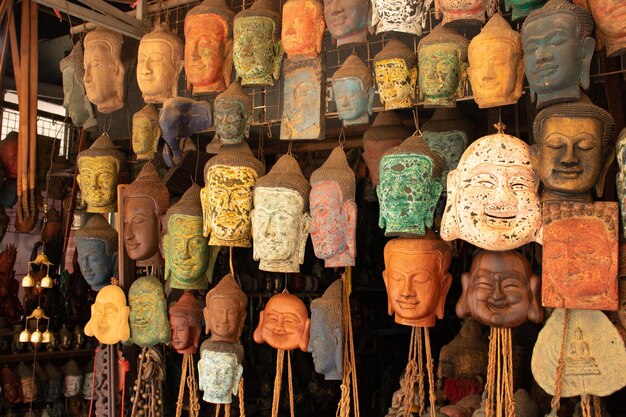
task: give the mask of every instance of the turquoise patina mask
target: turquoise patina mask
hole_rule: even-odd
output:
[[[307,351],[312,353],[314,366],[317,373],[324,374],[326,380],[341,380],[343,367],[342,303],[341,297],[342,287],[342,280],[338,279],[330,285],[321,297],[316,299],[311,302],[311,318],[310,337]]]
[[[441,183],[441,177],[444,167],[444,160],[426,145],[420,136],[411,136],[401,144],[386,151],[381,160],[380,167],[380,183],[376,189],[380,205],[379,227],[385,230],[385,236],[421,236],[425,234],[426,228],[432,226],[434,218],[434,211],[443,187]]]
[[[356,54],[351,54],[336,72],[332,75],[332,86],[333,96],[339,117],[343,122],[344,126],[367,124],[373,111],[374,89],[374,84],[372,74],[370,70]]]
[[[131,335],[131,341],[141,347],[152,347],[159,343],[166,343],[170,341],[171,333],[167,311],[167,303],[161,282],[154,276],[140,277],[131,285],[128,298],[130,309],[130,314],[129,318]]]
[[[463,97],[467,79],[468,41],[461,35],[452,29],[439,25],[428,35],[420,40],[418,47],[419,75],[419,88],[420,100],[424,101],[424,107],[455,107],[457,98]]]
[[[89,129],[97,125],[93,109],[86,95],[83,81],[84,73],[84,65],[82,43],[77,42],[68,56],[61,60],[59,64],[62,73],[63,91],[64,95],[63,106],[68,112],[71,119],[75,126],[77,126]]]
[[[238,390],[239,382],[243,372],[242,362],[243,360],[243,347],[239,344],[224,342],[218,342],[207,340],[201,346],[201,358],[198,363],[199,389],[204,391],[203,400],[210,403],[217,404],[230,404],[232,401],[232,394],[237,394]]]
[[[531,12],[539,8],[545,3],[545,0],[504,0],[505,7],[507,11],[512,11],[512,20],[518,20],[522,19],[527,16]]]
[[[273,80],[279,78],[283,52],[282,44],[280,40],[281,30],[280,16],[276,11],[269,0],[258,0],[249,8],[241,11],[234,17],[234,37],[233,60],[236,71],[241,78],[241,85],[246,86],[273,86]]]
[[[110,226],[104,217],[99,214],[94,214],[80,230],[76,234],[76,246],[78,254],[78,261],[82,274],[86,281],[94,291],[98,291],[110,283],[110,278],[117,274],[117,257],[118,253],[117,248],[118,234],[114,228]]]

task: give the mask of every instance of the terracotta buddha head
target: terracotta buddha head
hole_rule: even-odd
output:
[[[254,208],[251,214],[253,237],[253,258],[260,261],[259,269],[272,272],[299,272],[299,265],[303,263],[305,247],[310,227],[310,216],[308,212],[310,187],[309,183],[303,175],[297,162],[291,154],[285,154],[277,161],[268,174],[262,177],[256,181],[253,197]]]
[[[449,171],[456,168],[460,159],[468,144],[473,138],[474,127],[471,121],[467,119],[455,108],[437,108],[431,119],[422,125],[422,138],[426,144],[443,158],[445,167],[442,173],[442,183],[444,193],[447,189],[447,178]]]
[[[166,186],[161,181],[152,163],[148,162],[144,166],[135,180],[124,190],[124,211],[123,215],[124,229],[124,243],[128,257],[144,265],[162,265],[163,260],[159,251],[160,229],[160,217],[164,215],[169,205],[169,193]]]
[[[64,376],[64,380],[63,393],[64,397],[69,398],[78,396],[80,394],[83,383],[83,373],[81,369],[75,360],[71,358],[61,369]]]
[[[311,303],[311,320],[310,337],[307,350],[312,354],[314,366],[317,373],[324,374],[326,380],[341,380],[343,369],[343,344],[342,321],[342,302],[341,298],[342,288],[342,280],[338,279],[329,286],[321,297],[314,299]]]
[[[440,24],[434,28],[430,34],[420,40],[418,45],[419,77],[419,90],[420,100],[424,101],[424,107],[455,107],[457,98],[463,97],[467,79],[468,41],[453,29]]]
[[[198,363],[198,388],[204,392],[203,397],[203,401],[215,404],[230,404],[232,401],[232,394],[237,395],[239,383],[243,372],[243,367],[242,365],[244,357],[243,347],[237,343],[217,342],[210,340],[205,340],[201,346],[200,351],[201,358]]]
[[[415,131],[402,123],[402,119],[394,111],[382,111],[376,115],[371,127],[364,132],[363,139],[363,143],[364,151],[362,155],[365,162],[366,162],[373,186],[377,187],[380,181],[379,167],[382,156],[388,149],[397,146]]]
[[[154,160],[161,134],[161,129],[159,123],[159,114],[153,104],[148,104],[132,116],[132,150],[137,156],[137,160]]]
[[[93,110],[86,94],[83,80],[84,76],[84,64],[82,42],[77,42],[67,56],[60,61],[59,65],[62,76],[64,98],[63,103],[63,107],[67,110],[72,122],[75,126],[82,127],[89,129],[97,125]]]
[[[153,31],[145,34],[139,42],[137,66],[136,72],[138,85],[142,93],[144,102],[149,103],[162,103],[166,98],[177,97],[178,79],[184,65],[183,56],[183,41],[173,33],[169,31],[167,23],[163,22],[155,27]]]
[[[380,207],[379,227],[385,230],[385,236],[423,236],[427,227],[432,227],[435,207],[442,192],[441,176],[445,165],[443,159],[434,151],[427,146],[420,136],[415,135],[408,138],[399,145],[388,150],[384,154],[380,163],[380,183],[376,189]]]
[[[523,54],[520,34],[512,29],[506,20],[499,14],[495,14],[487,23],[479,34],[473,38],[469,45],[468,53],[469,67],[467,71],[472,87],[474,98],[480,108],[487,108],[507,105],[516,103],[521,96],[524,77],[524,71]]]
[[[367,42],[367,35],[370,16],[370,5],[368,0],[324,0],[324,15],[327,28],[331,35],[332,39],[336,43],[338,47],[345,45]]]
[[[87,336],[95,336],[97,340],[102,343],[111,345],[128,340],[130,336],[129,318],[130,310],[126,303],[126,296],[123,290],[119,287],[115,285],[107,285],[99,291],[95,301],[91,308],[91,315],[90,319],[85,326],[84,331]]]
[[[76,232],[76,246],[78,254],[78,262],[80,266],[81,272],[86,281],[94,291],[98,291],[110,283],[110,278],[117,274],[118,250],[118,233],[107,221],[101,214],[93,214],[81,229]]]
[[[251,247],[251,217],[253,199],[252,195],[254,186],[259,177],[265,174],[265,166],[254,157],[249,147],[245,142],[232,145],[224,145],[216,156],[212,157],[206,164],[204,168],[205,186],[200,192],[203,214],[203,233],[209,240],[209,245],[222,246]]]
[[[12,179],[17,179],[18,141],[18,134],[16,131],[12,131],[2,140],[0,142],[0,163],[5,172],[7,178]]]
[[[222,278],[218,284],[206,294],[206,306],[203,311],[206,325],[206,333],[210,335],[210,341],[219,342],[239,343],[239,340],[247,314],[246,308],[248,299],[246,295],[240,288],[232,275],[228,274]]]
[[[233,59],[235,68],[243,86],[272,86],[274,81],[280,77],[280,68],[283,56],[283,49],[280,38],[281,34],[281,17],[272,4],[271,0],[256,0],[249,9],[244,9],[235,15],[234,22],[234,36]]]
[[[416,239],[398,238],[391,240],[385,245],[384,252],[385,269],[383,275],[387,293],[389,315],[395,314],[394,318],[396,323],[409,326],[434,327],[436,318],[443,319],[445,299],[452,281],[452,276],[448,271],[452,256],[450,247],[430,231],[425,237]]]
[[[161,282],[155,276],[144,276],[134,281],[129,290],[128,299],[130,310],[129,320],[131,333],[131,341],[141,347],[152,347],[159,343],[169,343],[171,336],[171,332],[167,309],[167,303]]]
[[[515,21],[525,18],[529,13],[543,6],[546,0],[504,0],[504,3],[506,11],[511,11],[512,14],[511,19]]]
[[[325,26],[323,4],[321,0],[289,0],[283,4],[282,11],[282,29],[281,38],[283,49],[289,59],[299,59],[317,57],[322,49],[322,42]]]
[[[101,27],[96,27],[96,29],[86,34],[84,41],[84,84],[86,93],[90,102],[96,105],[99,112],[107,114],[121,109],[124,105],[125,92],[124,88],[125,68],[121,59],[121,53],[123,38],[121,34]]]
[[[565,0],[549,0],[543,7],[530,13],[524,22],[521,31],[524,54],[525,71],[528,81],[532,100],[537,102],[537,107],[541,108],[553,103],[580,99],[580,85],[584,89],[589,88],[589,77],[591,61],[595,46],[595,41],[591,36],[593,20],[590,12]],[[559,43],[553,40],[559,38]]]
[[[398,39],[392,38],[374,58],[374,70],[376,82],[381,102],[386,110],[412,107],[416,94],[416,85],[418,73],[417,66],[417,61],[414,52]]]
[[[485,22],[485,15],[490,17],[497,11],[498,5],[498,0],[435,0],[435,17],[442,20],[442,25],[457,25],[467,23],[481,24]]]
[[[22,389],[19,377],[18,375],[7,367],[3,367],[0,371],[0,376],[2,384],[2,396],[3,400],[10,404],[17,404],[23,401]]]
[[[202,310],[195,298],[191,292],[185,291],[176,303],[169,308],[169,320],[171,331],[171,344],[178,354],[191,354],[196,353],[199,345],[199,341],[202,329]]]
[[[216,135],[222,144],[234,144],[244,141],[244,137],[248,139],[250,127],[253,117],[253,108],[252,97],[246,94],[241,87],[240,81],[235,81],[222,93],[215,98],[214,105],[214,114]]]
[[[623,4],[620,0],[574,0],[574,3],[584,7],[591,11],[596,27],[596,33],[599,43],[605,46],[608,57],[618,56],[626,51],[626,29],[623,24],[624,19],[626,19],[626,9],[624,9]]]
[[[369,116],[373,114],[374,87],[374,83],[371,71],[356,54],[351,54],[344,62],[334,74],[331,79],[333,96],[339,117],[343,122],[343,126],[348,126],[365,124],[369,123]]]
[[[203,235],[203,223],[202,208],[200,200],[200,187],[194,184],[185,192],[179,201],[168,209],[166,214],[162,221],[162,226],[166,231],[162,241],[162,250],[165,260],[165,278],[171,280],[170,287],[186,290],[197,289],[207,289],[212,271],[208,270],[209,258],[208,240]]]
[[[224,91],[231,79],[233,41],[232,37],[234,13],[229,8],[224,0],[206,0],[190,10],[185,17],[184,29],[185,39],[185,73],[188,81],[192,86],[194,94],[200,94]]]
[[[355,202],[355,192],[356,184],[355,175],[348,163],[344,150],[340,147],[336,147],[322,166],[313,172],[310,179],[311,191],[309,196],[311,215],[310,231],[315,253],[318,258],[324,260],[326,267],[354,266],[356,253],[356,228],[357,206]]]
[[[23,399],[24,403],[29,403],[37,400],[39,392],[39,386],[35,377],[34,376],[32,367],[28,366],[28,367],[22,362],[20,362],[16,369],[16,372],[20,378],[20,382],[22,390]]]
[[[456,169],[449,171],[447,183],[448,196],[441,224],[441,237],[445,240],[453,240],[459,238],[484,249],[493,250],[509,250],[537,240],[537,236],[541,226],[541,202],[536,190],[535,173],[530,162],[530,150],[528,144],[517,138],[503,133],[485,136],[473,142],[463,154]]]
[[[274,348],[288,351],[299,348],[306,353],[309,342],[311,321],[308,316],[308,312],[303,302],[297,296],[287,293],[280,293],[271,297],[267,303],[264,310],[260,312],[259,321],[258,325],[253,334],[254,341],[259,344],[266,343]]]
[[[606,174],[615,156],[613,137],[614,122],[612,116],[605,110],[592,104],[585,96],[582,101],[552,105],[539,112],[534,120],[533,129],[535,143],[531,148],[531,160],[544,188],[542,201],[550,201],[569,200],[592,202],[592,189],[598,197],[602,197]]]
[[[97,139],[90,148],[78,153],[77,160],[78,173],[76,177],[83,199],[87,204],[87,211],[93,213],[105,213],[114,212],[118,209],[116,204],[117,196],[117,185],[119,172],[124,170],[126,162],[125,155],[117,149],[108,135],[104,134]]]
[[[481,251],[474,258],[470,271],[462,274],[461,280],[463,292],[456,306],[456,314],[461,318],[472,317],[479,322],[485,325],[502,328],[510,328],[519,326],[528,320],[534,323],[540,323],[543,319],[543,310],[540,304],[540,279],[537,275],[533,274],[529,263],[525,256],[516,251],[505,251],[499,252]]]
[[[401,1],[385,0],[372,0],[372,25],[376,27],[376,34],[387,32],[396,32],[407,33],[419,36],[422,34],[422,29],[425,27],[429,9],[433,0],[405,0]]]

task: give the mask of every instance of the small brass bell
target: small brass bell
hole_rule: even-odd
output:
[[[53,287],[53,279],[48,275],[47,275],[41,280],[40,284],[41,288],[46,288],[48,289]]]
[[[19,336],[19,342],[24,343],[26,343],[30,341],[31,335],[30,331],[29,331],[26,329],[22,331]]]
[[[22,287],[27,288],[33,287],[35,286],[35,282],[33,277],[32,277],[30,272],[25,276],[23,277],[22,282]]]
[[[34,343],[32,344],[37,344],[41,343],[43,338],[43,334],[41,331],[37,330],[36,330],[31,334],[30,338],[30,342]]]
[[[49,343],[54,341],[54,335],[51,331],[47,330],[43,333],[42,339],[42,343]]]

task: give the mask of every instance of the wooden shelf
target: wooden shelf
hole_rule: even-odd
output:
[[[93,356],[95,350],[91,349],[80,349],[78,350],[73,350],[49,352],[37,352],[37,361],[43,361],[61,359]],[[34,358],[34,352],[27,352],[25,353],[0,355],[0,364],[23,361],[24,362],[32,362]]]

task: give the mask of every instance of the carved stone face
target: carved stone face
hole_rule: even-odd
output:
[[[421,155],[387,155],[382,158],[380,165],[380,183],[376,189],[380,207],[379,227],[385,229],[385,235],[392,235],[402,233],[424,235],[426,227],[432,226],[434,215],[434,210],[442,190],[440,178],[431,178],[433,166],[431,159]]]
[[[421,96],[428,105],[447,107],[454,107],[456,98],[462,96],[465,82],[467,63],[460,62],[457,45],[450,43],[441,43],[432,45],[426,45],[420,48],[419,53],[419,90]]]
[[[104,288],[99,292],[94,303],[91,307],[91,317],[89,321],[85,326],[85,334],[89,336],[95,336],[101,343],[110,344],[115,344],[121,341],[126,341],[130,336],[130,331],[128,321],[130,309],[126,304],[126,297],[123,291],[118,287],[110,285]]]
[[[339,116],[343,121],[344,126],[363,124],[367,124],[369,120],[369,116],[372,112],[372,106],[374,95],[373,89],[366,89],[362,81],[356,77],[347,77],[332,81],[332,87],[333,95]]]
[[[295,296],[287,293],[279,293],[270,298],[265,308],[260,314],[259,323],[253,334],[256,343],[266,343],[275,349],[292,350],[299,347],[302,351],[306,351],[309,342],[310,322],[307,310],[303,302]]]
[[[273,85],[272,77],[277,79],[282,58],[282,49],[280,43],[276,44],[274,37],[274,21],[270,18],[260,17],[242,17],[235,20],[234,25],[234,37],[233,58],[236,71],[242,79],[242,85]]]
[[[462,273],[463,293],[457,305],[457,315],[462,318],[471,316],[482,324],[494,327],[507,328],[516,327],[524,323],[527,319],[536,323],[540,323],[543,317],[542,310],[539,304],[540,297],[539,290],[540,281],[538,276],[531,273],[530,266],[521,254],[509,251],[505,252],[494,252],[486,251],[478,254],[475,258],[469,273]]]
[[[443,15],[443,23],[445,24],[457,20],[476,20],[483,23],[487,4],[490,0],[436,0],[436,6]]]
[[[78,167],[79,173],[76,178],[81,190],[81,194],[88,207],[87,211],[99,213],[115,211],[116,206],[118,174],[119,172],[119,163],[116,158],[109,156],[104,156],[88,157],[84,156],[79,160]]]
[[[227,246],[234,245],[247,247],[251,246],[250,237],[250,230],[251,222],[250,217],[252,209],[252,191],[257,176],[253,169],[246,167],[234,167],[222,165],[216,165],[207,171],[205,186],[201,192],[201,199],[206,219],[205,231],[210,233],[209,244]]]
[[[603,127],[599,120],[592,117],[549,117],[544,120],[541,127],[541,140],[533,148],[533,164],[543,184],[547,191],[554,191],[566,198],[570,195],[586,194],[591,199],[591,191],[602,175],[605,167],[602,145]]]
[[[159,139],[161,135],[161,130],[158,123],[154,123],[147,117],[139,115],[132,118],[132,148],[134,153],[137,154],[137,159],[144,159],[146,160],[153,159],[157,149]]]
[[[216,134],[219,136],[221,142],[226,144],[237,143],[243,141],[250,124],[250,120],[246,117],[244,105],[235,101],[225,100],[215,102],[215,109],[214,113]]]
[[[48,388],[46,396],[46,400],[47,402],[51,402],[55,401],[59,399],[61,395],[62,389],[61,383],[61,379],[50,379],[49,381]]]
[[[224,341],[234,343],[238,341],[246,314],[241,308],[240,304],[236,299],[216,296],[210,300],[210,302],[205,311],[205,318],[207,323],[207,327],[211,336],[211,340],[218,341]]]
[[[77,396],[81,391],[83,383],[83,375],[66,375],[64,379],[63,394],[65,398],[73,397]]]
[[[85,42],[84,55],[84,64],[85,68],[84,83],[87,96],[91,102],[95,104],[100,112],[105,113],[110,113],[117,110],[123,106],[123,80],[125,71],[119,56],[115,56],[108,44],[104,42],[97,41],[92,43]]]
[[[337,42],[337,46],[353,43],[367,42],[367,27],[369,12],[369,2],[365,0],[324,0],[324,13],[326,24],[331,35]]]
[[[82,275],[94,291],[98,291],[110,283],[110,279],[114,271],[114,262],[117,262],[117,256],[114,254],[113,260],[107,253],[105,242],[99,239],[87,239],[77,238],[76,243],[78,254],[78,261]]]
[[[366,163],[374,187],[378,186],[380,182],[380,162],[383,154],[389,149],[400,144],[403,140],[391,139],[392,140],[374,141],[364,141],[364,152],[362,156]]]
[[[39,392],[38,387],[36,381],[33,377],[27,376],[29,377],[21,377],[20,382],[22,387],[22,391],[23,397],[24,402],[30,402],[37,399],[38,393]]]
[[[132,342],[141,347],[152,347],[159,343],[165,343],[169,342],[171,334],[169,321],[167,311],[167,303],[160,281],[155,277],[150,276],[137,279],[131,286],[128,299],[129,303],[130,311],[129,321],[130,325]]]
[[[586,2],[592,14],[597,27],[597,32],[599,36],[606,45],[607,53],[610,57],[623,53],[626,48],[626,28],[622,23],[626,17],[626,9],[622,1],[616,0],[587,0]]]
[[[171,342],[172,347],[178,352],[181,353],[194,346],[194,328],[190,326],[189,320],[184,317],[171,316],[170,319],[170,325],[172,337]]]
[[[92,396],[92,394],[94,375],[93,371],[89,372],[84,373],[84,381],[82,389],[82,394],[84,399],[86,400],[90,400]]]
[[[299,193],[290,189],[282,188],[257,188],[254,193],[254,209],[251,216],[254,243],[253,247],[254,259],[261,261],[260,266],[262,270],[281,272],[299,272],[299,266],[304,260],[304,249],[309,230],[310,218],[309,213],[303,213],[303,200]]]
[[[203,401],[216,404],[230,404],[232,401],[232,394],[237,394],[238,385],[243,371],[242,365],[238,363],[236,355],[232,353],[202,350],[201,354],[201,358],[198,363],[199,385],[199,389],[204,391]]]
[[[170,43],[164,40],[154,39],[148,40],[144,39],[139,42],[137,68],[137,82],[146,102],[160,102],[172,96],[172,92],[176,90],[180,68],[179,62],[175,62],[173,47]]]
[[[310,338],[307,351],[313,354],[312,355],[314,366],[317,373],[324,374],[326,380],[337,380],[341,379],[341,375],[340,370],[342,369],[343,353],[342,338],[341,328],[336,328],[333,334],[329,334],[322,310],[311,308],[311,321]]]
[[[382,60],[376,63],[374,67],[376,83],[378,86],[380,98],[384,104],[386,110],[409,107],[411,107],[415,94],[415,90],[417,75],[417,68],[408,69],[404,60],[398,58],[392,59]]]
[[[193,86],[194,94],[201,93],[221,91],[225,90],[224,71],[227,56],[232,52],[232,40],[227,40],[228,29],[225,19],[215,14],[188,15],[185,20],[185,73],[188,80]]]
[[[325,25],[322,5],[315,0],[289,0],[283,5],[282,14],[282,31],[281,38],[283,47],[286,54],[290,57],[296,55],[302,55],[312,57],[316,57],[321,50],[322,39]]]
[[[129,258],[143,261],[152,258],[159,250],[159,222],[154,201],[146,197],[131,197],[124,200],[124,211],[123,215],[124,227],[124,242]]]
[[[171,288],[188,289],[205,289],[207,285],[205,278],[205,274],[208,267],[209,250],[207,240],[202,233],[203,226],[201,217],[178,214],[174,214],[169,219],[167,232],[163,238],[163,249],[166,265],[166,272],[171,274]]]
[[[442,174],[442,180],[443,190],[446,191],[447,178],[449,171],[456,168],[462,155],[466,148],[467,140],[468,142],[466,133],[458,130],[453,130],[445,132],[441,132],[423,131],[423,139],[429,147],[438,153],[443,159],[445,163],[445,167]]]
[[[284,76],[283,109],[281,128],[281,139],[285,140],[294,139],[316,139],[323,136],[322,123],[323,116],[322,107],[322,68],[321,59],[306,60],[307,64],[303,66],[297,61],[286,60],[283,68]]]
[[[579,83],[582,79],[582,88],[588,88],[590,60],[595,46],[593,38],[588,37],[581,41],[577,33],[577,20],[571,13],[563,12],[551,12],[539,17],[527,23],[522,31],[522,38],[524,54],[525,73],[528,80],[532,95],[537,94],[537,107],[542,107],[548,104],[559,101],[575,100],[580,97]]]
[[[484,137],[472,143],[464,153],[457,168],[448,174],[448,198],[442,220],[441,235],[444,240],[462,239],[482,248],[492,250],[504,250],[513,249],[535,240],[541,225],[540,199],[535,190],[535,173],[530,164],[530,154],[528,145],[513,136],[502,134],[497,134]]]
[[[356,216],[356,204],[352,201],[343,201],[342,193],[337,183],[332,181],[323,181],[313,185],[310,194],[311,220],[311,236],[316,256],[325,260],[326,267],[353,265],[356,254],[355,248]]]
[[[522,18],[528,15],[532,11],[542,6],[545,2],[545,0],[505,0],[505,5],[507,10],[512,9],[512,20],[517,20]]]
[[[83,80],[78,78],[73,68],[67,68],[62,71],[63,93],[64,94],[63,107],[68,110],[69,115],[73,123],[77,126],[83,126],[90,127],[96,124],[90,102],[87,98],[83,84]]]
[[[400,32],[413,34],[418,36],[422,34],[422,28],[425,24],[425,22],[432,0],[405,0],[400,2],[391,0],[372,0],[375,15],[372,20],[376,25],[376,33],[387,32]]]

